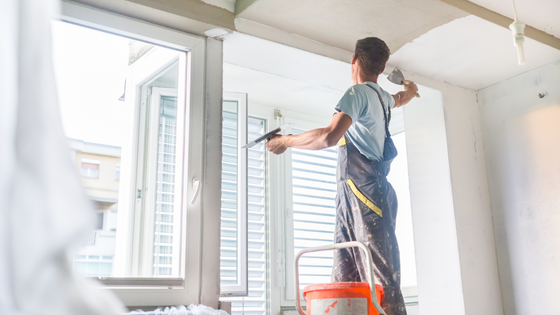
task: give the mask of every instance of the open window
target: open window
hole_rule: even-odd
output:
[[[239,147],[248,142],[241,143],[233,138],[239,135],[239,131],[234,129],[242,123],[247,132],[242,135],[250,141],[264,135],[268,130],[268,118],[259,112],[249,111],[248,116],[239,117],[240,112],[235,105],[244,104],[247,98],[246,94],[234,93],[224,93],[223,124],[222,210],[221,247],[221,301],[231,302],[232,315],[252,314],[257,315],[267,315],[268,283],[268,244],[267,240],[268,196],[268,184],[266,150],[264,143],[260,143],[249,149],[242,149],[246,155],[246,165],[243,169],[235,165],[239,158],[234,155],[239,152]],[[239,172],[241,178],[246,178],[246,215],[246,239],[234,239],[235,235],[242,235],[241,231],[233,230],[234,223],[241,215],[235,212],[239,207],[239,202],[235,208],[234,196],[238,194],[236,181],[239,176],[233,172]],[[235,262],[239,254],[233,252],[241,247],[237,243],[246,243],[246,291],[232,292],[234,275],[241,273],[235,268],[240,265]]]
[[[246,296],[248,292],[248,244],[247,239],[248,233],[247,229],[248,199],[248,149],[242,148],[247,142],[248,129],[247,112],[247,95],[243,93],[229,93],[225,92],[223,98],[222,157],[221,221],[220,275],[221,296]]]
[[[64,128],[72,149],[76,167],[83,176],[82,180],[86,192],[102,216],[101,227],[95,231],[74,260],[74,268],[86,276],[97,278],[107,289],[111,289],[128,305],[170,305],[200,303],[202,270],[201,257],[201,242],[206,232],[201,227],[202,210],[198,191],[203,187],[205,106],[205,67],[206,39],[162,28],[76,4],[63,3],[63,22],[54,22],[55,71],[57,75]]]

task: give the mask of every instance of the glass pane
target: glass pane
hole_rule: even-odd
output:
[[[144,277],[179,276],[181,227],[180,223],[182,192],[181,176],[184,150],[180,146],[178,135],[184,136],[184,124],[182,120],[185,104],[178,104],[178,82],[186,77],[179,78],[179,63],[186,58],[186,53],[55,20],[53,24],[53,58],[55,69],[63,127],[72,153],[72,158],[87,194],[98,212],[97,221],[91,223],[97,227],[74,260],[74,268],[86,276]],[[118,241],[136,237],[140,238],[130,242]],[[131,217],[141,217],[144,221],[130,220]]]
[[[220,277],[221,285],[229,285],[238,283],[238,265],[237,256],[238,246],[237,242],[238,230],[238,204],[237,200],[238,192],[237,187],[238,179],[237,175],[238,163],[238,103],[235,101],[223,101],[222,153],[222,182],[221,201],[222,205],[221,212],[221,243],[220,254],[221,264]]]

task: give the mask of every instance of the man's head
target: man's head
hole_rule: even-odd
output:
[[[389,58],[390,54],[390,50],[384,41],[375,37],[367,37],[357,41],[354,55],[352,63],[353,69],[353,78],[355,75],[356,65],[364,75],[378,75],[382,73]]]

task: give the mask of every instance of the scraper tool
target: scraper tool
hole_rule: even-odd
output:
[[[256,139],[241,147],[244,148],[250,148],[261,142],[265,140],[267,140],[274,135],[278,134],[281,131],[294,124],[295,123],[287,123],[275,129]]]
[[[397,68],[395,68],[389,75],[387,78],[389,81],[395,84],[400,85],[407,85],[402,82],[405,80],[403,73]],[[417,92],[415,97],[420,98],[420,96]]]

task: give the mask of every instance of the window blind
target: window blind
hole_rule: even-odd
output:
[[[175,196],[174,191],[175,187],[176,139],[176,112],[177,102],[176,97],[161,97],[161,108],[158,141],[158,161],[157,172],[155,222],[153,269],[153,277],[160,277],[170,276],[178,273],[178,270],[174,270],[173,256],[178,257],[177,253],[172,252],[180,249],[173,247],[174,228],[173,223],[175,214]]]
[[[333,244],[335,221],[336,172],[337,156],[337,149],[335,147],[317,151],[292,149],[293,222],[294,226],[294,254],[305,248]],[[302,287],[307,285],[330,282],[333,259],[333,251],[322,252],[305,254],[300,260],[300,283]],[[300,134],[306,130],[292,128],[292,134]]]
[[[222,178],[221,201],[221,234],[220,263],[221,267],[220,274],[221,285],[237,284],[237,270],[238,266],[237,257],[237,241],[238,230],[237,219],[238,215],[237,211],[238,207],[237,203],[238,181],[237,167],[238,163],[238,113],[237,102],[224,101],[222,136]]]
[[[262,143],[248,149],[248,265],[248,297],[238,297],[224,298],[220,300],[232,302],[232,315],[265,315],[267,308],[266,301],[267,297],[266,274],[266,258],[265,201],[265,184],[266,180],[265,165],[265,147]],[[248,117],[248,139],[251,140],[264,135],[266,127],[263,119]],[[224,181],[228,178],[232,178],[232,174],[227,172],[224,167],[222,189],[233,189],[231,181]],[[232,241],[227,236],[227,230],[222,229],[222,247],[227,245],[224,241]],[[228,270],[230,264],[222,260],[221,268],[223,272]],[[233,121],[226,121],[233,118],[224,116],[224,125],[233,125]],[[224,162],[226,159],[226,152],[224,147]],[[230,164],[234,159],[228,159]],[[231,165],[227,166],[232,169]]]

